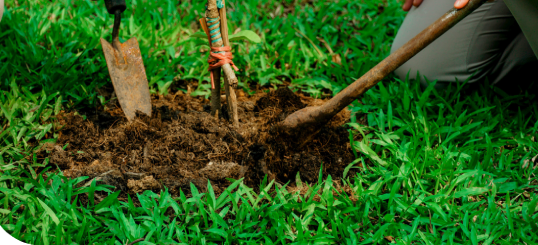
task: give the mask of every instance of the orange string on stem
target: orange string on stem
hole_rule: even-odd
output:
[[[208,60],[209,66],[209,71],[219,68],[225,64],[229,64],[236,70],[234,71],[238,71],[238,68],[237,68],[232,60],[233,56],[231,52],[231,47],[229,46],[226,46],[222,47],[211,47],[211,49],[210,56]],[[213,73],[209,73],[211,74],[211,79],[212,89],[216,88],[215,87],[214,79],[213,77]]]
[[[211,71],[218,68],[223,66],[225,64],[229,64],[237,71],[239,70],[232,61],[233,57],[230,46],[224,46],[222,47],[211,47],[209,60],[208,59],[211,82],[212,89],[215,89],[215,84],[213,74]],[[207,23],[205,18],[201,18],[199,21],[202,27],[208,38],[209,43],[211,44],[211,37],[208,30]]]

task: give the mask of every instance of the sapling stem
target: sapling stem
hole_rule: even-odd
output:
[[[218,9],[216,0],[209,0],[208,3],[206,13],[206,18],[208,18],[208,28],[209,32],[213,31],[220,28],[220,35],[218,32],[211,35],[211,46],[216,47],[229,46],[228,31],[226,20],[226,11],[225,7]],[[225,89],[228,107],[228,113],[234,126],[238,127],[239,125],[237,109],[237,100],[233,88],[237,86],[238,81],[234,71],[230,64],[224,64],[222,67],[224,74]],[[216,91],[212,91],[212,101],[220,100],[220,96],[213,96]],[[220,25],[211,25],[209,20],[213,21],[217,19],[220,21]],[[215,81],[215,87],[220,86],[220,82]],[[213,99],[213,97],[218,97],[218,99]],[[213,76],[216,80],[217,76]]]

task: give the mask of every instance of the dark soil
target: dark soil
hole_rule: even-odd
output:
[[[236,129],[225,119],[216,119],[209,114],[209,101],[203,98],[189,96],[180,91],[170,95],[152,98],[153,113],[151,117],[140,115],[132,122],[127,121],[117,103],[109,103],[106,110],[100,109],[64,114],[59,122],[63,127],[56,145],[47,145],[41,153],[45,156],[51,157],[51,162],[61,168],[67,177],[89,176],[88,181],[96,178],[126,193],[137,193],[146,190],[158,191],[166,186],[173,195],[178,195],[180,187],[184,192],[189,192],[191,182],[202,191],[207,189],[208,178],[217,193],[222,192],[230,183],[227,178],[237,179],[244,178],[247,185],[256,188],[266,175],[280,183],[293,182],[299,170],[302,181],[312,183],[317,181],[320,168],[323,161],[323,176],[330,174],[334,178],[340,177],[345,167],[354,160],[350,146],[348,132],[342,125],[349,120],[349,110],[342,111],[307,145],[299,149],[288,143],[289,139],[270,132],[271,127],[298,109],[323,103],[323,101],[297,94],[284,87],[266,94],[259,93],[249,97],[238,92],[240,127]],[[87,120],[83,119],[78,113],[86,115]],[[61,149],[67,144],[66,150]]]

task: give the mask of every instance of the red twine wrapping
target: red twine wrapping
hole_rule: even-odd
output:
[[[235,70],[236,71],[238,71],[238,69],[232,61],[233,57],[230,46],[225,46],[223,47],[211,47],[210,57],[209,57],[208,61],[209,65],[209,69],[211,78],[211,83],[212,89],[215,89],[215,84],[213,74],[211,71],[220,67],[221,67],[226,64],[230,64]],[[223,53],[214,53],[216,52],[225,52]]]

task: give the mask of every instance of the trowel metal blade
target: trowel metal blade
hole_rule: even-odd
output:
[[[135,118],[137,110],[151,117],[152,108],[148,82],[138,42],[136,38],[132,38],[121,45],[121,49],[125,57],[119,57],[121,56],[114,48],[114,46],[102,38],[100,39],[107,64],[116,95],[119,101],[120,105],[129,121]],[[123,58],[126,64],[121,64],[117,61]]]

